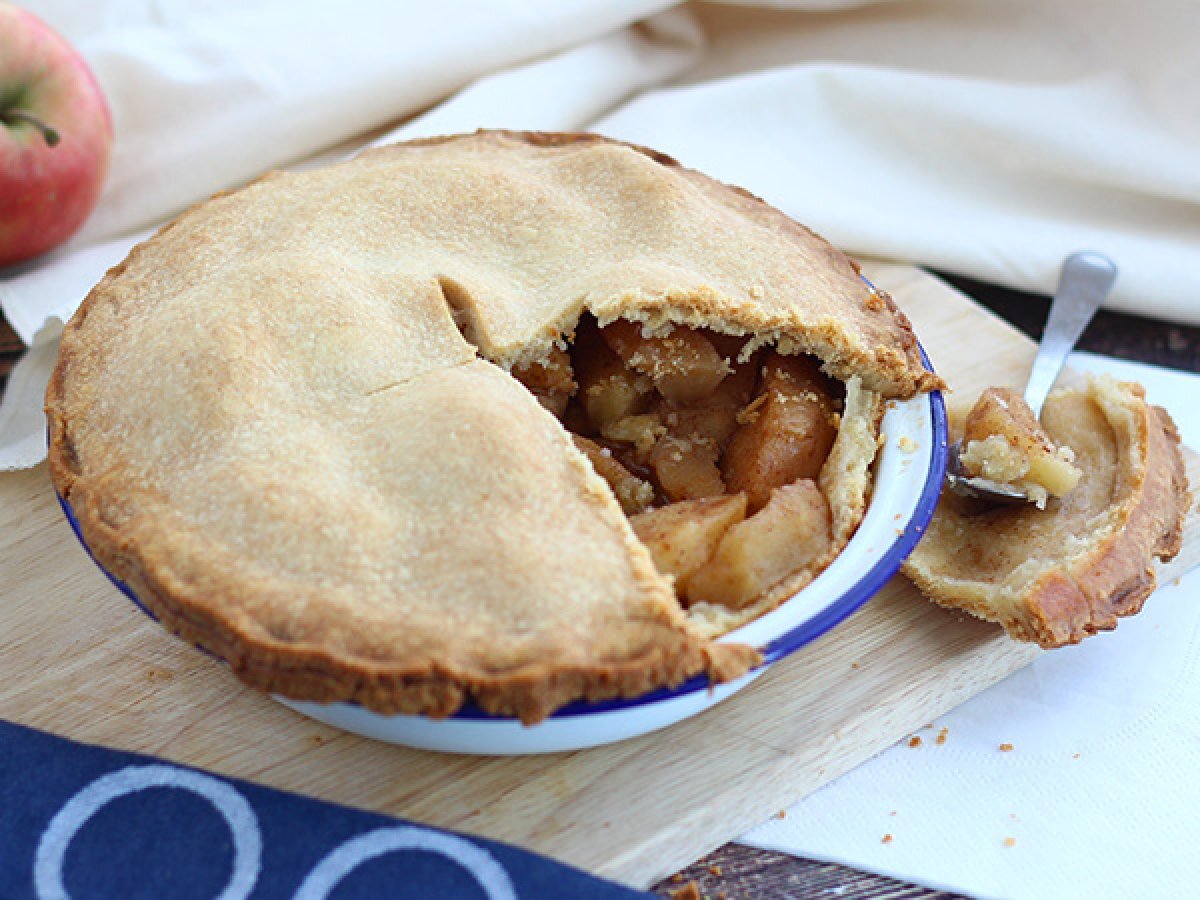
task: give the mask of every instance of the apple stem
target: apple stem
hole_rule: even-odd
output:
[[[0,122],[7,124],[21,122],[32,126],[40,132],[48,147],[53,147],[59,143],[60,137],[57,131],[31,114],[22,110],[9,110],[0,114]]]

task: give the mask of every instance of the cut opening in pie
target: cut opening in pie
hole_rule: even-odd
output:
[[[572,433],[575,444],[607,483],[659,572],[672,579],[677,599],[701,631],[717,635],[760,614],[818,574],[842,548],[861,517],[866,501],[880,407],[878,398],[853,383],[852,426],[835,454],[847,412],[848,386],[824,374],[815,356],[786,355],[749,337],[671,323],[655,329],[624,318],[602,324],[585,312],[570,337],[537,361],[513,368],[512,374]]]

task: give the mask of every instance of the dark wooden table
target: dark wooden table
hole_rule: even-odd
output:
[[[693,896],[734,900],[761,898],[824,898],[833,894],[845,900],[905,900],[909,898],[948,898],[956,895],[928,890],[896,880],[865,873],[849,868],[728,843],[654,888],[656,893],[666,896],[695,889]],[[1181,326],[1124,314],[1101,312],[1085,332],[1079,348],[1090,351],[1200,373],[1200,328]],[[936,273],[1034,338],[1039,338],[1048,306],[1048,298],[1006,290],[968,279]],[[0,392],[5,386],[10,369],[24,347],[6,322],[0,316]]]

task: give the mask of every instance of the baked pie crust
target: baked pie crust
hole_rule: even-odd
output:
[[[302,700],[358,702],[377,712],[449,715],[470,699],[486,710],[535,722],[570,700],[637,695],[705,672],[718,681],[740,675],[759,659],[754,649],[711,638],[777,603],[812,577],[815,562],[738,609],[681,608],[670,578],[659,573],[600,469],[554,413],[566,409],[574,377],[554,370],[582,323],[633,322],[643,338],[695,333],[740,336],[731,369],[760,353],[813,355],[839,387],[841,428],[814,483],[829,506],[830,555],[848,540],[865,508],[883,398],[906,398],[941,385],[923,365],[909,323],[887,295],[864,284],[853,264],[821,239],[750,195],[688,170],[661,154],[588,135],[484,132],[383,147],[331,168],[267,177],[186,211],[105,276],[66,328],[47,398],[51,476],[99,563],[127,584],[168,629],[224,658],[246,684]],[[649,496],[635,486],[620,499],[632,511]]]
[[[1173,558],[1181,548],[1183,522],[1191,503],[1177,429],[1164,409],[1146,403],[1142,386],[1102,377],[1089,379],[1086,385],[1052,392],[1045,405],[1041,421],[1054,444],[1071,446],[1082,475],[1077,486],[1041,510],[1032,505],[987,507],[945,491],[928,529],[902,569],[923,593],[941,605],[962,609],[1003,626],[1012,637],[1050,648],[1075,643],[1098,631],[1115,629],[1118,617],[1136,614],[1157,584],[1151,560]]]

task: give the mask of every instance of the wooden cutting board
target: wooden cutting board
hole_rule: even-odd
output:
[[[508,841],[633,885],[647,886],[764,820],[1031,661],[1040,651],[1008,640],[997,628],[933,607],[900,577],[843,626],[773,668],[766,676],[715,709],[663,732],[604,748],[545,757],[469,758],[398,748],[350,735],[312,722],[236,682],[222,665],[166,634],[116,591],[83,553],[61,514],[43,466],[30,472],[0,475],[0,717],[91,743],[145,753],[320,798]],[[937,369],[965,397],[992,383],[1019,383],[1032,355],[1030,341],[946,285],[910,267],[876,264],[866,273],[906,309]],[[1200,526],[1193,512],[1181,557],[1160,575],[1171,579],[1200,561]],[[1200,485],[1200,461],[1189,456],[1191,483]]]

